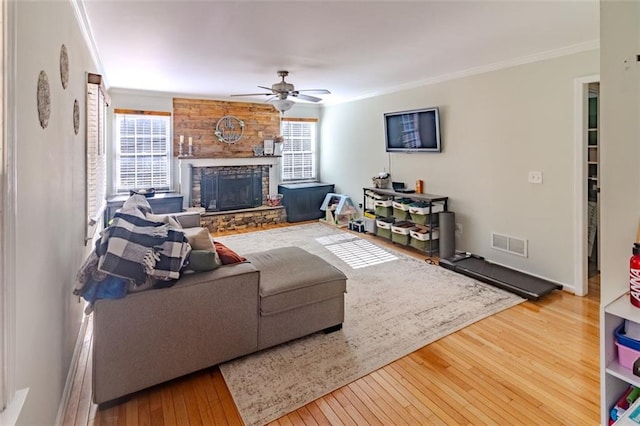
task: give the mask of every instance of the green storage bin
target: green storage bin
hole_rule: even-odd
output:
[[[379,237],[385,238],[387,239],[391,239],[391,235],[392,233],[390,229],[388,229],[377,227],[376,231],[376,235]]]
[[[398,220],[403,221],[408,220],[409,218],[409,211],[407,210],[402,210],[395,207],[393,207],[393,217]]]
[[[423,225],[428,225],[429,223],[429,214],[420,214],[412,213],[410,214],[411,220],[412,222]],[[438,214],[434,212],[433,217],[433,224],[436,225],[438,224]]]
[[[430,249],[437,250],[438,248],[438,241],[440,240],[425,241],[414,238],[410,238],[410,246],[421,251],[426,252],[430,250]]]
[[[410,244],[410,240],[411,238],[409,234],[403,235],[405,234],[399,234],[395,232],[391,232],[391,238],[392,242],[407,246]]]
[[[391,217],[393,213],[393,209],[391,206],[387,207],[383,206],[375,206],[375,212],[376,216],[383,217]]]

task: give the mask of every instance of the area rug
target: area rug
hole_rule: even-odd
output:
[[[327,335],[319,333],[222,364],[220,368],[243,420],[248,425],[266,424],[374,371],[432,342],[479,320],[522,302],[520,297],[453,272],[370,242],[355,234],[342,231],[329,225],[319,223],[301,225],[216,238],[220,242],[242,254],[289,246],[300,247],[323,258],[344,272],[348,278],[345,299],[345,319],[342,330]]]

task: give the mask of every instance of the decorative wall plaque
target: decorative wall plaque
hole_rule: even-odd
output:
[[[79,104],[77,99],[74,100],[73,111],[73,126],[75,135],[77,135],[79,131],[80,117]]]
[[[227,115],[223,117],[217,122],[215,132],[214,132],[219,141],[230,144],[238,142],[243,137],[245,125],[243,121],[234,116]]]
[[[67,48],[63,43],[60,50],[60,73],[63,89],[67,89],[69,78],[69,62]]]
[[[48,126],[48,122],[50,115],[50,89],[47,74],[42,70],[39,75],[37,86],[37,105],[38,115],[41,127],[44,129]]]

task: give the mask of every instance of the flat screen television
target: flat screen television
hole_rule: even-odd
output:
[[[429,108],[389,113],[384,114],[385,128],[385,143],[387,152],[441,152],[441,142],[439,124],[439,112],[437,107]]]

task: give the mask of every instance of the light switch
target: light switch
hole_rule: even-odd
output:
[[[528,173],[528,182],[534,184],[541,184],[543,183],[542,172],[538,171],[532,171]]]

